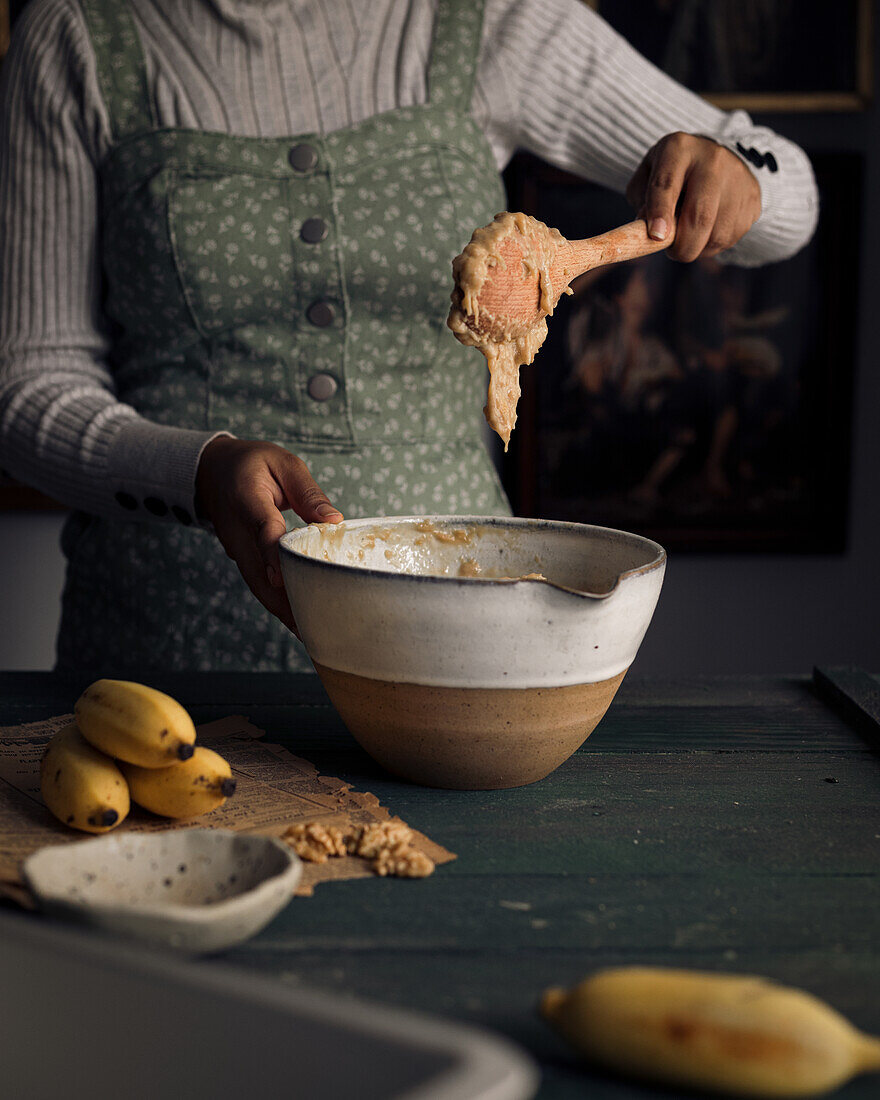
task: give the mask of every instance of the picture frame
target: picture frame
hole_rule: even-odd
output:
[[[573,283],[574,296],[562,299],[549,323],[548,338],[531,366],[521,369],[522,392],[518,422],[501,471],[516,514],[581,522],[635,531],[676,550],[835,553],[845,550],[849,494],[850,429],[858,287],[858,247],[863,158],[848,152],[813,157],[824,212],[814,239],[792,259],[758,268],[740,268],[713,260],[679,265],[662,254],[589,273]],[[521,154],[506,174],[512,209],[525,210],[572,240],[593,236],[634,217],[624,198]]]
[[[639,0],[585,0],[644,56],[679,81],[724,110],[740,108],[753,112],[859,111],[866,108],[873,94],[873,0],[840,0],[832,5],[826,0]]]
[[[7,52],[9,46],[11,25],[10,22],[10,7],[9,0],[0,0],[0,63]]]

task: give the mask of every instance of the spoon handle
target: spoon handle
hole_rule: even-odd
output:
[[[671,245],[675,236],[674,227],[663,240],[652,239],[648,234],[646,222],[641,218],[594,237],[570,242],[570,264],[575,276],[605,265],[640,258],[663,250]]]

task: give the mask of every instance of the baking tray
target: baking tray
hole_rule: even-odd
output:
[[[537,1090],[539,1076],[534,1060],[509,1041],[484,1030],[398,1009],[289,985],[214,961],[191,962],[51,922],[41,917],[0,911],[0,1056],[3,1096],[34,1100],[94,1100],[95,1095],[116,1094],[131,1100],[200,1100],[225,1096],[325,1100],[526,1100]]]

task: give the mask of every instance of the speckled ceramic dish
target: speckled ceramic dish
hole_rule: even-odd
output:
[[[664,576],[666,553],[658,544],[634,534],[586,525],[540,520],[434,516],[355,520],[338,525],[314,525],[288,532],[279,543],[285,584],[300,633],[331,700],[353,735],[377,761],[404,778],[432,786],[477,789],[519,786],[546,776],[570,756],[601,720],[636,653],[655,609]]]
[[[248,939],[264,927],[289,902],[301,875],[302,863],[287,846],[271,837],[208,829],[184,829],[158,833],[116,832],[92,839],[43,848],[24,862],[24,879],[42,909],[50,913],[190,954],[216,952]]]

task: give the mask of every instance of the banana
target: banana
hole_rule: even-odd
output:
[[[86,740],[97,749],[122,761],[148,768],[163,768],[192,756],[196,733],[192,720],[184,708],[168,695],[136,682],[101,679],[89,686],[75,703],[75,713],[78,726]]]
[[[654,968],[627,967],[603,970],[570,989],[548,989],[541,999],[541,1014],[580,1052],[619,1071],[654,1080],[744,1096],[785,1097],[814,1096],[836,1088],[857,1073],[880,1070],[880,1041],[858,1032],[842,1015],[812,995],[756,977]]]
[[[174,818],[188,818],[206,813],[220,806],[233,794],[236,784],[228,764],[218,753],[203,747],[196,747],[191,759],[165,768],[146,768],[121,762],[120,767],[129,785],[132,799],[141,806],[159,815]]]
[[[41,791],[45,804],[55,817],[68,826],[93,833],[105,833],[120,824],[128,814],[130,806],[129,790],[123,775],[113,761],[86,742],[75,723],[70,723],[58,731],[49,743],[42,758],[40,771]]]

